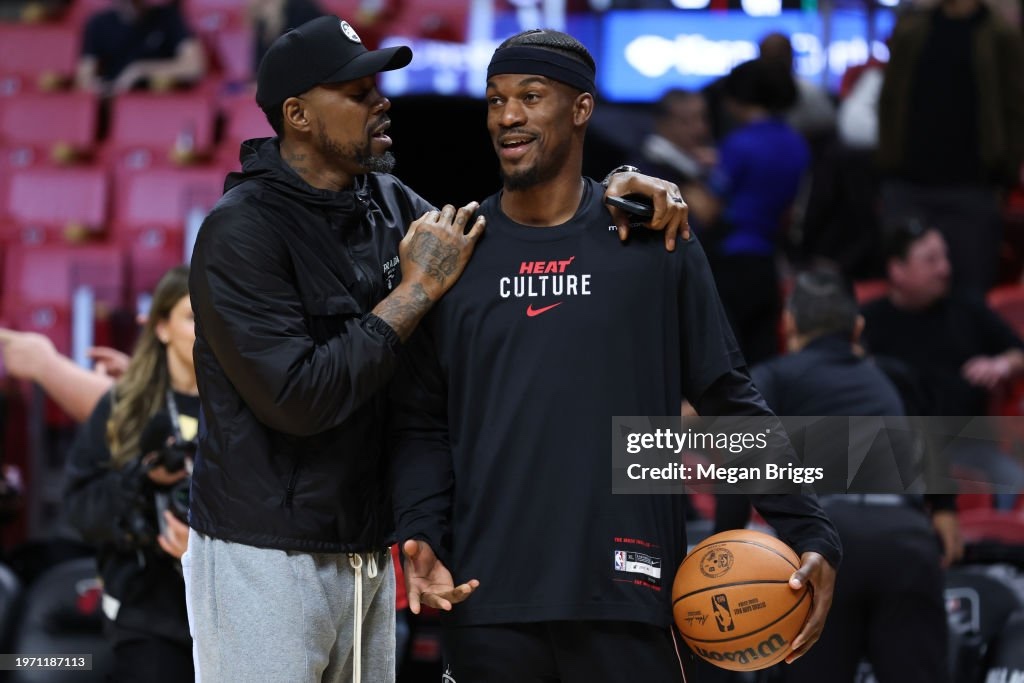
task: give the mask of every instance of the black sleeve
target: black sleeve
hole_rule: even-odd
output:
[[[387,323],[371,313],[347,319],[339,335],[320,345],[313,340],[305,322],[307,314],[290,270],[291,266],[278,236],[258,221],[227,214],[231,209],[209,215],[202,227],[192,258],[190,293],[201,337],[211,348],[225,374],[260,422],[279,432],[299,436],[315,435],[339,424],[390,383],[397,361],[398,337]]]
[[[393,491],[396,531],[399,542],[410,539],[426,540],[444,564],[450,566],[448,559],[450,524],[454,475],[449,437],[447,398],[447,383],[442,373],[429,321],[425,321],[411,338],[401,354],[400,368],[392,384],[391,399],[390,451],[392,456]]]
[[[975,304],[975,320],[985,347],[984,352],[988,355],[997,355],[1012,349],[1024,349],[1024,343],[1009,325],[997,313],[987,306],[980,302]]]
[[[80,426],[70,450],[67,461],[63,511],[69,524],[81,534],[83,540],[95,544],[119,541],[119,522],[124,516],[132,501],[133,492],[122,470],[113,469],[110,464],[111,454],[107,444],[106,429],[111,410],[111,395],[107,394],[97,405],[90,417]]]
[[[838,533],[814,495],[749,495],[750,501],[766,521],[775,529],[779,536],[799,554],[811,551],[820,553],[834,567],[838,568],[843,554]],[[762,396],[758,392],[746,371],[740,368],[720,376],[694,404],[698,414],[708,416],[743,415],[772,415]],[[780,424],[773,432],[777,434],[785,434]]]
[[[715,381],[735,368],[745,367],[745,363],[726,316],[704,251],[695,236],[680,245],[684,252],[681,265],[679,305],[679,321],[681,332],[681,357],[682,385],[684,396],[696,407],[698,400]]]
[[[761,396],[769,407],[777,414],[780,412],[777,409],[780,404],[780,388],[775,380],[775,374],[772,370],[770,363],[762,363],[752,368],[750,373],[753,384],[756,390]]]
[[[189,27],[182,13],[175,6],[171,5],[165,8],[165,14],[162,22],[167,42],[166,45],[173,46],[175,54],[183,42],[193,37],[193,33]]]

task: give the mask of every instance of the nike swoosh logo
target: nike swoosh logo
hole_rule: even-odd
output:
[[[528,307],[526,313],[528,317],[534,317],[546,312],[562,304],[564,302],[557,302],[557,303],[544,307],[537,309],[533,308],[532,303]]]

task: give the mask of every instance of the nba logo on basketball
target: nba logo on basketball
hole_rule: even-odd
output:
[[[729,606],[728,600],[726,594],[715,594],[712,598],[712,605],[718,628],[722,632],[731,631],[735,629],[735,624]]]
[[[626,571],[626,555],[625,551],[616,550],[614,553],[614,569],[617,571]]]

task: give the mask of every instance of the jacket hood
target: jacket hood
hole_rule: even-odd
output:
[[[276,190],[308,206],[353,215],[360,219],[365,213],[370,201],[370,193],[365,176],[357,176],[352,188],[340,191],[325,190],[312,187],[284,162],[280,155],[278,138],[249,139],[242,143],[240,155],[243,171],[229,173],[225,182],[224,193],[247,182],[257,181],[274,185]]]

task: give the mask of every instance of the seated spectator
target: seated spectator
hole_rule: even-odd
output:
[[[887,276],[890,288],[888,297],[868,304],[863,311],[866,322],[864,340],[870,352],[898,359],[912,372],[923,392],[923,414],[939,416],[978,416],[987,414],[991,390],[1024,372],[1024,343],[1000,317],[976,297],[961,295],[951,290],[952,273],[945,240],[940,232],[916,219],[908,219],[891,228],[885,247]],[[1014,491],[1024,482],[1024,471],[1014,460],[990,448],[953,454],[954,463],[986,472],[991,482],[999,482]]]
[[[206,58],[200,43],[188,27],[175,1],[159,3],[155,0],[115,0],[114,8],[94,14],[85,25],[81,55],[75,76],[78,87],[108,95],[113,95],[139,87],[163,89],[178,85],[190,85],[200,80],[206,72]]]

